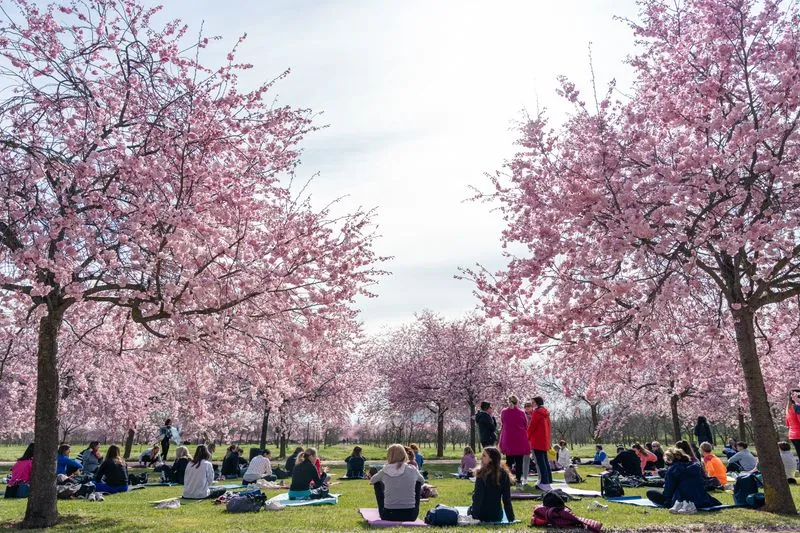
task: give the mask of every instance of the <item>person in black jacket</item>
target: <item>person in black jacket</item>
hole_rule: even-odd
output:
[[[475,414],[475,420],[479,433],[479,439],[482,447],[493,446],[497,443],[497,422],[493,415],[493,408],[489,402],[481,402],[479,412]]]
[[[291,476],[294,468],[297,462],[298,456],[304,452],[304,448],[298,445],[295,449],[293,454],[289,457],[287,459],[285,463],[285,470],[288,475]]]
[[[507,467],[502,461],[501,455],[498,449],[494,447],[485,447],[481,456],[481,465],[475,474],[476,481],[472,497],[472,505],[467,513],[474,518],[483,522],[500,522],[503,518],[503,508],[508,521],[513,521],[515,518],[510,495],[511,484],[514,482],[513,477]]]
[[[310,488],[320,488],[325,482],[327,475],[323,473],[321,477],[318,472],[314,463],[316,456],[310,448],[309,451],[303,452],[302,456],[295,464],[292,475],[292,481],[288,494],[290,500],[301,499],[308,499],[310,495]]]
[[[656,469],[661,469],[665,468],[664,453],[663,449],[658,441],[653,441],[651,445],[652,447],[652,452],[656,455],[657,459],[654,465]]]
[[[704,442],[708,442],[713,445],[714,442],[711,428],[705,416],[699,416],[696,424],[694,428],[694,434],[696,438],[696,445],[694,442],[694,453],[695,457],[703,457],[699,450],[699,446]]]
[[[351,479],[356,478],[364,478],[364,473],[365,459],[363,456],[363,449],[359,446],[355,446],[351,455],[346,458],[345,462],[347,466],[347,472],[346,477]]]
[[[613,470],[623,475],[628,476],[642,477],[641,463],[638,455],[633,450],[622,447],[617,447],[617,456],[610,461]]]
[[[176,459],[167,474],[167,480],[174,483],[183,484],[186,468],[190,460],[189,451],[185,446],[179,446],[176,450]]]
[[[241,476],[240,467],[240,454],[236,445],[231,445],[227,450],[226,456],[224,457],[221,469],[221,474],[227,479],[233,479]]]
[[[120,450],[118,446],[112,444],[109,448],[104,461],[95,473],[95,484],[97,492],[110,493],[128,492],[128,475],[126,463],[120,459]]]

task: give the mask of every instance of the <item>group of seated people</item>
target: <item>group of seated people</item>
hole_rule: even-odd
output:
[[[406,447],[400,444],[393,444],[388,448],[386,464],[369,478],[374,488],[379,514],[382,520],[399,521],[413,521],[418,518],[421,493],[424,478],[417,465],[417,457],[409,454]],[[508,467],[503,461],[499,449],[490,446],[483,449],[479,465],[471,448],[466,448],[461,464],[462,470],[471,470],[476,479],[469,514],[475,519],[484,522],[500,522],[504,514],[511,522],[515,518],[511,500],[511,486],[516,482]]]

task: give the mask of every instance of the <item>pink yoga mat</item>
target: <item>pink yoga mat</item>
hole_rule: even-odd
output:
[[[359,511],[362,516],[371,527],[429,527],[422,519],[418,519],[412,522],[407,521],[403,522],[384,520],[380,519],[378,508],[360,508]]]

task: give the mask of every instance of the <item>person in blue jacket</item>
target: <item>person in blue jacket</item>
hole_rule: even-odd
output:
[[[662,507],[670,508],[670,512],[682,514],[694,514],[698,509],[721,505],[720,501],[707,494],[702,464],[693,461],[686,453],[676,448],[671,448],[665,454],[665,461],[670,465],[667,469],[664,482],[664,491],[648,490],[646,495],[649,500]]]
[[[596,447],[596,451],[593,460],[588,464],[598,465],[602,465],[607,458],[607,453],[603,450],[603,446],[598,444]]]
[[[71,448],[70,445],[63,444],[58,447],[57,466],[56,474],[60,474],[71,475],[75,472],[81,470],[82,466],[80,462],[69,457]]]

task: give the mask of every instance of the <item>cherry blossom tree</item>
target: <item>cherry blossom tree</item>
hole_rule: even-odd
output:
[[[370,213],[358,212],[336,218],[295,198],[279,179],[298,165],[298,143],[312,129],[310,112],[265,102],[274,81],[245,92],[239,89],[237,73],[252,66],[235,63],[235,49],[229,53],[227,65],[213,69],[202,66],[197,58],[210,39],[186,42],[188,28],[175,21],[155,29],[153,19],[160,8],[146,9],[132,0],[94,0],[41,8],[25,0],[8,0],[0,24],[0,77],[7,90],[0,106],[0,158],[3,213],[0,222],[0,302],[6,307],[24,307],[37,323],[37,388],[35,422],[36,450],[25,527],[48,527],[58,520],[53,470],[58,439],[59,337],[65,318],[110,305],[123,309],[134,323],[155,338],[187,343],[284,314],[323,314],[328,305],[347,304],[374,278]]]
[[[508,165],[509,177],[497,174],[493,198],[500,201],[508,224],[503,240],[527,246],[528,256],[511,258],[507,270],[495,276],[473,271],[489,314],[509,314],[519,326],[549,338],[583,342],[589,347],[627,330],[622,346],[634,351],[662,305],[690,297],[696,291],[713,293],[721,315],[735,337],[762,472],[768,511],[794,514],[795,508],[775,445],[777,436],[769,405],[758,338],[764,317],[800,294],[800,199],[798,186],[800,43],[798,5],[776,1],[736,0],[732,2],[640,0],[642,23],[629,22],[639,40],[640,52],[630,60],[636,79],[629,99],[613,102],[614,87],[590,109],[571,82],[563,80],[561,92],[576,108],[564,126],[553,131],[541,115],[522,125],[521,150]]]

